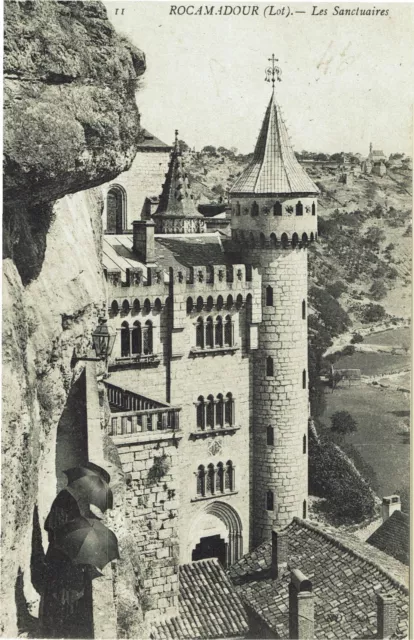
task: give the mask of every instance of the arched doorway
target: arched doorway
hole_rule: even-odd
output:
[[[219,501],[214,501],[205,506],[194,522],[189,534],[189,548],[191,561],[214,557],[218,558],[225,568],[239,560],[243,553],[242,523],[240,517],[235,509],[227,503]]]
[[[124,190],[118,186],[112,186],[107,193],[107,226],[106,233],[118,234],[122,233],[126,226],[125,222],[126,216],[126,199]]]

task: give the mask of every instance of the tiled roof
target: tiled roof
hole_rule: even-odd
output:
[[[168,272],[168,267],[178,267],[182,266],[186,267],[216,264],[230,264],[230,259],[224,250],[220,235],[217,233],[205,233],[198,235],[183,235],[179,237],[171,235],[159,235],[155,237],[155,249],[156,263]]]
[[[209,638],[227,638],[244,636],[248,630],[247,617],[242,603],[231,582],[217,559],[213,558],[179,566],[179,611],[180,615],[168,621],[155,624],[151,631],[151,638],[158,640],[177,639],[177,640]]]
[[[295,518],[287,528],[289,545],[289,567],[300,569],[312,582],[315,599],[315,637],[319,640],[362,638],[374,638],[377,631],[377,615],[376,594],[382,592],[395,595],[397,600],[398,632],[402,638],[408,632],[408,571],[406,567],[394,559],[361,541],[353,535],[342,533],[328,527],[323,528]],[[288,597],[289,570],[280,579],[272,580],[269,574],[271,563],[271,542],[265,542],[253,552],[247,554],[229,569],[229,574],[244,603],[258,615],[279,638],[289,637]]]
[[[165,143],[156,137],[144,128],[141,128],[138,145],[137,145],[140,150],[149,149],[164,151],[166,152],[172,149],[172,146]]]
[[[197,210],[189,184],[189,180],[180,148],[178,138],[178,132],[176,132],[175,144],[171,153],[168,169],[157,209],[154,215],[157,216],[189,217],[194,218],[203,218],[202,214]]]
[[[409,565],[410,537],[410,529],[409,516],[401,511],[395,511],[367,540],[369,544],[392,556],[407,565]]]
[[[298,162],[290,143],[286,127],[280,112],[280,108],[274,98],[273,92],[267,109],[251,162],[229,191],[234,194],[282,194],[307,193],[318,194],[319,190]]]

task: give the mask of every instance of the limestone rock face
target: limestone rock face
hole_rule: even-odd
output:
[[[68,468],[77,455],[72,434],[82,419],[82,408],[75,388],[83,365],[71,363],[74,349],[84,354],[90,344],[90,334],[107,304],[101,265],[102,197],[100,186],[128,168],[134,158],[139,131],[139,113],[134,99],[138,78],[145,70],[145,56],[116,34],[100,2],[47,1],[5,2],[5,132],[3,306],[2,543],[2,614],[0,636],[35,635],[42,576],[42,563],[47,546],[43,523],[62,480],[57,470]],[[65,438],[68,460],[59,460],[58,438]]]

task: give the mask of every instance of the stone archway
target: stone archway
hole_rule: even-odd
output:
[[[239,515],[235,509],[227,503],[219,501],[214,501],[207,504],[199,514],[195,520],[189,534],[189,545],[188,547],[191,560],[194,549],[203,549],[203,540],[222,534],[221,538],[225,540],[225,566],[229,566],[238,560],[243,555],[243,548],[242,523]],[[217,528],[214,530],[214,519],[217,519]],[[210,525],[210,530],[204,526],[207,521]]]

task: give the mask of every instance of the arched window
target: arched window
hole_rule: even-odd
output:
[[[271,377],[275,376],[274,375],[274,367],[273,358],[270,356],[268,356],[266,360],[266,376]]]
[[[274,495],[272,491],[270,489],[266,494],[266,509],[269,511],[273,511],[274,509]]]
[[[266,287],[266,306],[273,306],[273,289],[270,285]]]
[[[277,246],[277,239],[275,234],[273,232],[270,236],[270,244],[271,248],[276,248]]]
[[[241,206],[239,202],[237,202],[236,205],[236,216],[240,216],[241,212]]]
[[[151,309],[151,303],[149,299],[147,297],[144,302],[144,311],[146,314],[150,313]]]
[[[273,214],[276,216],[281,216],[282,214],[282,206],[280,202],[278,200],[274,205],[273,210]]]
[[[197,477],[197,495],[201,496],[205,496],[205,469],[203,465],[198,466]]]
[[[229,392],[226,396],[225,409],[225,423],[228,425],[232,426],[234,423],[234,400],[232,395],[233,394]]]
[[[208,311],[211,311],[214,305],[214,300],[212,296],[208,296],[206,303],[206,307]]]
[[[243,303],[243,298],[242,294],[238,294],[236,300],[236,308],[239,309],[242,307]]]
[[[274,444],[274,430],[272,426],[268,426],[267,429],[267,445],[269,445],[273,446]]]
[[[131,334],[131,348],[132,354],[139,355],[142,353],[142,345],[141,326],[140,322],[136,321],[133,326]]]
[[[127,315],[129,313],[130,309],[130,305],[128,300],[124,300],[122,304],[122,313],[123,315]]]
[[[251,215],[254,216],[258,216],[259,214],[259,207],[256,201],[254,201],[251,207]]]
[[[307,504],[306,500],[303,500],[303,515],[302,513],[303,519],[305,519],[307,518]]]
[[[217,302],[216,305],[218,310],[221,310],[223,308],[224,302],[223,298],[220,294],[217,298]]]
[[[224,405],[225,405],[223,396],[222,394],[218,394],[217,398],[216,411],[216,424],[221,427],[225,426],[224,425]]]
[[[249,245],[250,247],[254,247],[255,245],[255,240],[253,232],[250,232],[249,237]]]
[[[299,202],[296,205],[296,215],[298,216],[302,216],[303,214],[303,203],[302,205],[301,201],[297,201]]]
[[[117,234],[121,234],[125,228],[125,193],[120,187],[116,186],[110,188],[107,195],[107,233]]]
[[[226,464],[225,473],[225,490],[232,491],[234,491],[234,469],[233,464],[231,460],[228,460]]]
[[[229,310],[233,307],[234,301],[233,296],[230,294],[229,294],[226,301],[226,306]]]
[[[220,347],[224,346],[223,345],[223,325],[222,318],[223,317],[219,316],[216,318],[215,329],[215,346]]]
[[[307,379],[306,370],[304,369],[302,373],[302,385],[303,389],[306,389],[307,383]]]
[[[209,316],[206,321],[205,328],[205,346],[208,348],[213,348],[214,344],[213,327],[213,320],[211,316]]]
[[[233,325],[232,320],[230,315],[227,315],[225,319],[224,332],[224,342],[226,346],[232,346],[233,344]]]
[[[302,319],[306,319],[306,300],[303,300],[302,303]]]
[[[216,491],[220,493],[224,493],[224,466],[222,462],[217,463],[216,480]]]
[[[294,233],[292,236],[292,246],[295,247],[297,246],[299,242],[299,238],[297,233]]]
[[[315,238],[314,239],[314,234],[312,231],[310,234],[310,241],[313,242]]]
[[[283,233],[281,237],[281,241],[283,248],[287,248],[289,243],[288,235],[285,233]]]
[[[129,325],[126,321],[122,323],[121,328],[121,357],[128,357],[130,354],[130,334]]]
[[[215,492],[215,471],[214,466],[211,462],[208,466],[207,471],[207,482],[206,491],[207,495],[213,495]]]
[[[314,201],[312,204],[312,215],[315,216],[316,214],[316,205]]]
[[[194,303],[193,304],[193,300],[190,296],[189,298],[188,296],[186,306],[187,314],[191,313],[193,309]]]
[[[197,299],[196,305],[197,311],[201,311],[203,308],[204,302],[202,297],[200,295]]]
[[[197,407],[197,428],[204,430],[205,428],[205,404],[204,397],[199,395],[198,399],[196,407]]]
[[[133,310],[134,314],[138,314],[140,310],[140,303],[139,299],[135,299],[133,302]]]
[[[265,241],[266,243],[265,236],[263,233],[260,233],[260,244],[261,248],[264,248],[265,246]]]
[[[204,344],[204,328],[203,319],[204,318],[200,317],[197,319],[196,326],[196,347],[201,348],[203,348]]]
[[[111,314],[112,316],[116,316],[118,314],[119,310],[119,306],[117,301],[115,300],[113,300],[111,304]]]
[[[153,326],[151,321],[147,320],[144,327],[143,336],[143,353],[146,355],[153,353]]]
[[[303,437],[303,454],[306,454],[307,452],[307,438],[305,434]]]
[[[302,235],[302,243],[306,245],[308,242],[308,237],[306,233],[304,232]]]
[[[212,395],[209,395],[207,399],[207,426],[212,429],[214,429],[215,425],[215,412],[214,410],[215,406],[214,399]]]

